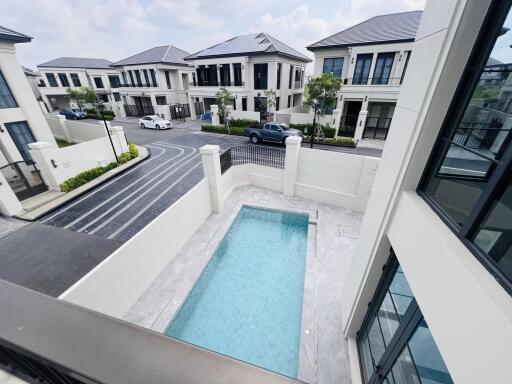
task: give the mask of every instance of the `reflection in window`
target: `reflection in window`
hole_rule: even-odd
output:
[[[340,78],[341,76],[344,59],[342,58],[324,58],[323,67],[323,73],[333,73],[333,77]]]
[[[467,89],[461,88],[460,93],[455,96],[455,101],[462,103],[451,111],[454,118],[448,115],[444,134],[437,148],[425,182],[421,187],[430,201],[454,222],[453,228],[462,239],[470,238],[479,250],[472,248],[481,258],[483,264],[500,277],[504,285],[512,287],[511,223],[512,219],[510,186],[508,180],[510,175],[512,144],[512,49],[512,18],[510,11],[504,22],[494,22],[494,25],[502,25],[497,35],[485,37],[493,44],[492,51],[485,57],[477,58],[484,65],[469,63],[469,67],[477,69],[475,83],[467,81]],[[458,118],[457,107],[463,111]],[[504,193],[503,188],[508,182],[509,186]],[[495,17],[503,17],[496,12]],[[483,222],[477,221],[483,216]]]

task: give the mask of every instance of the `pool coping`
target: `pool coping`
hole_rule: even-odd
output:
[[[318,216],[318,209],[310,209],[290,206],[286,204],[274,203],[269,204],[244,199],[236,201],[235,205],[231,208],[225,207],[230,210],[220,226],[215,230],[201,249],[200,254],[193,254],[201,258],[201,267],[193,271],[194,275],[186,289],[179,292],[179,297],[169,294],[169,300],[154,321],[150,324],[146,324],[151,330],[165,334],[168,327],[172,323],[205,269],[239,213],[244,206],[300,214],[307,214],[309,219],[307,240],[302,313],[301,320],[298,371],[297,379],[313,383],[316,376],[316,352],[317,336],[316,327],[317,323],[316,314],[316,306],[307,305],[303,303],[316,303],[316,244]],[[222,212],[223,217],[226,212]]]

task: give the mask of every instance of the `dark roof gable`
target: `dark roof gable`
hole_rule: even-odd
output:
[[[111,62],[105,59],[91,58],[69,57],[60,57],[38,65],[38,67],[46,67],[69,68],[74,68],[97,69],[110,69]]]
[[[112,64],[113,67],[128,65],[148,64],[159,63],[165,63],[177,65],[190,65],[183,59],[191,54],[171,45],[167,45],[163,46],[154,47],[142,52],[136,54]]]
[[[7,28],[2,26],[0,26],[0,40],[7,40],[15,42],[30,42],[32,39],[32,37],[26,35]]]

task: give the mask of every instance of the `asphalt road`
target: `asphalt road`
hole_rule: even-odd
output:
[[[199,148],[206,144],[217,144],[223,150],[231,146],[247,144],[247,138],[202,133],[194,129],[186,129],[178,128],[166,131],[144,130],[132,123],[122,123],[129,142],[147,146],[151,151],[151,157],[118,177],[102,185],[56,211],[40,219],[40,223],[63,228],[76,232],[87,233],[105,239],[125,241],[130,238],[199,182],[203,176]]]

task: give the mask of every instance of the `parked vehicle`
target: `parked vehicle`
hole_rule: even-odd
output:
[[[70,108],[66,109],[62,110],[64,111],[60,111],[60,115],[64,115],[67,119],[71,119],[75,120],[80,119],[84,119],[87,117],[87,113],[78,109]]]
[[[149,128],[161,130],[162,129],[171,129],[172,125],[171,121],[167,120],[164,119],[157,115],[147,115],[138,120],[141,128]]]
[[[245,129],[245,135],[250,138],[250,141],[255,144],[261,141],[266,141],[277,142],[285,144],[286,138],[290,136],[298,136],[303,137],[303,133],[299,130],[290,128],[284,124],[280,123],[268,122],[261,127],[249,127]]]

